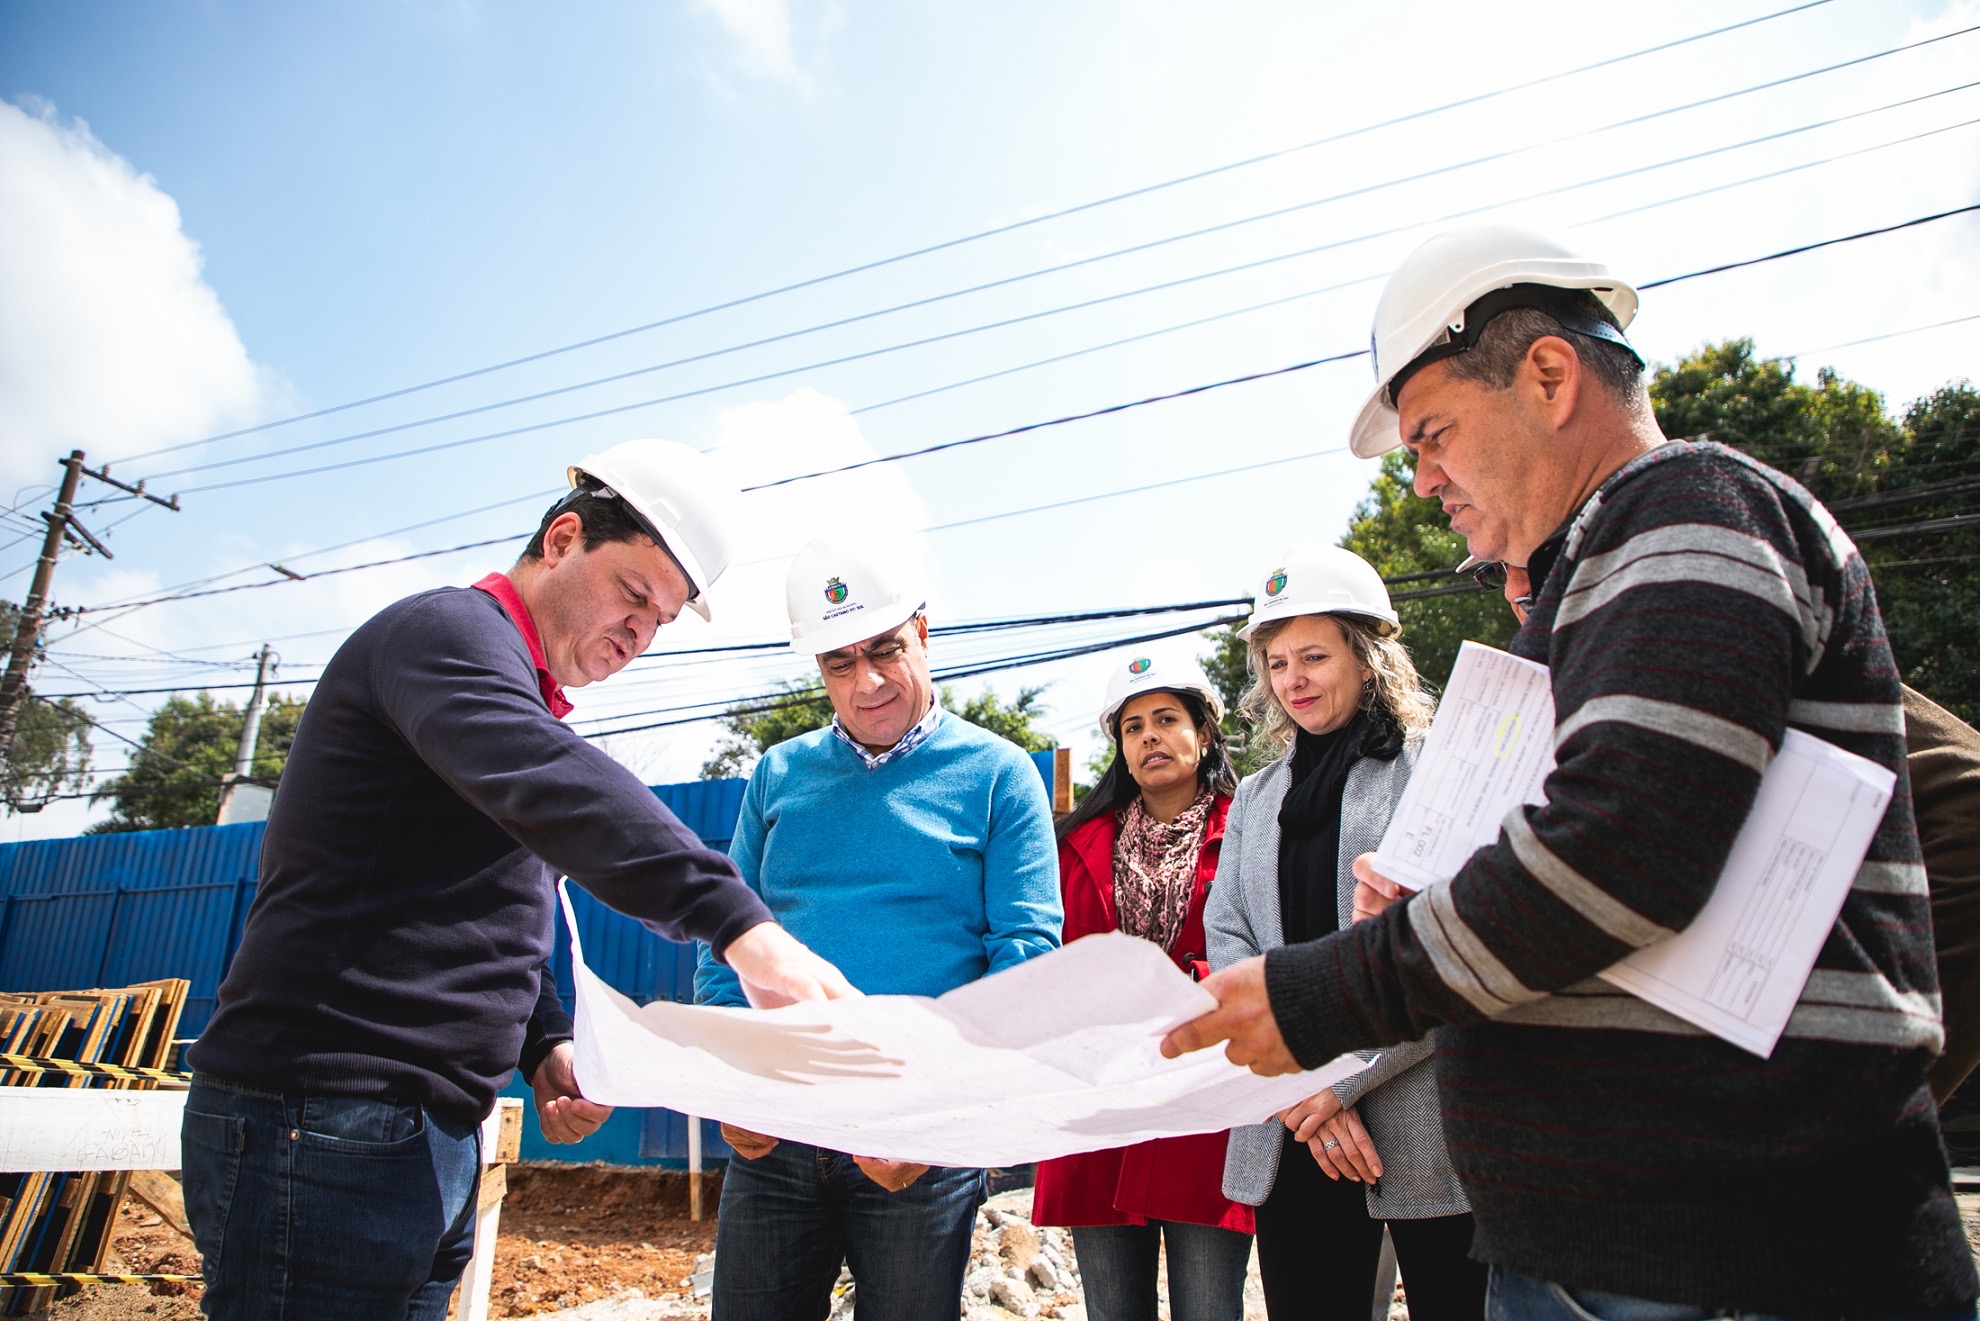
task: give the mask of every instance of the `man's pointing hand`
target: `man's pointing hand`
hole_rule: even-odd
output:
[[[776,922],[763,922],[734,939],[722,952],[722,958],[738,976],[751,1006],[764,1010],[804,1001],[820,1001],[861,995],[835,965],[815,954]]]

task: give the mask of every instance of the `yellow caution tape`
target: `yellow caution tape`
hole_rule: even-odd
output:
[[[0,1068],[42,1072],[54,1072],[77,1076],[102,1076],[128,1080],[147,1080],[160,1082],[185,1083],[190,1081],[191,1074],[166,1069],[91,1063],[7,1053],[0,1053]]]
[[[67,1284],[98,1284],[201,1283],[202,1276],[179,1274],[116,1274],[71,1272],[62,1273],[15,1272],[0,1274],[0,1289],[49,1287]]]

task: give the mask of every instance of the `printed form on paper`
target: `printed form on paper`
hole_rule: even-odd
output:
[[[1639,950],[1601,974],[1608,981],[1757,1055],[1769,1056],[1789,1018],[1889,803],[1896,779],[1891,770],[1799,731],[1789,730],[1768,769],[1711,897],[1683,933]],[[1545,802],[1544,783],[1553,766],[1554,715],[1547,668],[1479,644],[1465,642],[1410,781],[1376,853],[1376,871],[1414,890],[1450,879],[1477,849],[1494,844],[1507,813]]]

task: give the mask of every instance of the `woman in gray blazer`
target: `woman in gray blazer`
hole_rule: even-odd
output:
[[[1283,749],[1284,755],[1238,787],[1206,913],[1208,956],[1220,969],[1280,945],[1320,938],[1351,922],[1352,859],[1376,848],[1413,765],[1434,706],[1397,635],[1397,619],[1377,570],[1344,548],[1312,544],[1293,547],[1266,578],[1244,636],[1254,682],[1241,705],[1259,735]],[[1255,1205],[1260,1266],[1268,1310],[1276,1318],[1369,1318],[1385,1221],[1394,1245],[1413,1321],[1477,1320],[1483,1313],[1486,1269],[1469,1258],[1472,1217],[1444,1147],[1430,1038],[1373,1054],[1368,1068],[1262,1124],[1230,1132],[1223,1188],[1230,1199]]]

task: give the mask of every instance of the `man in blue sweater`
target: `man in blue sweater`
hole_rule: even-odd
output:
[[[941,710],[930,675],[923,593],[901,576],[823,539],[801,551],[786,579],[795,646],[814,653],[835,714],[831,726],[769,748],[751,775],[732,852],[741,875],[792,933],[840,967],[863,993],[935,996],[1057,947],[1062,920],[1049,804],[1039,775],[1015,745]],[[862,1314],[898,1321],[954,1321],[976,1212],[985,1197],[984,1171],[886,1161],[787,1142],[724,1124],[722,1133],[740,1158],[730,1162],[721,1194],[713,1298],[716,1321],[774,1321],[825,1317],[842,1263],[850,1263]],[[697,1003],[743,1005],[736,977],[703,950],[696,982]]]
[[[329,662],[298,728],[263,844],[258,889],[214,1016],[196,1044],[182,1139],[186,1209],[203,1262],[209,1318],[309,1321],[439,1321],[473,1248],[480,1123],[517,1066],[532,1081],[544,1132],[556,1141],[582,1138],[610,1112],[581,1098],[571,1067],[570,1027],[547,972],[559,872],[671,938],[707,940],[760,1004],[852,994],[843,977],[777,926],[725,856],[704,846],[628,771],[564,725],[565,687],[597,682],[625,667],[684,606],[707,616],[704,593],[726,564],[733,489],[687,446],[635,440],[569,469],[573,492],[550,510],[512,571],[400,600],[357,629]]]

